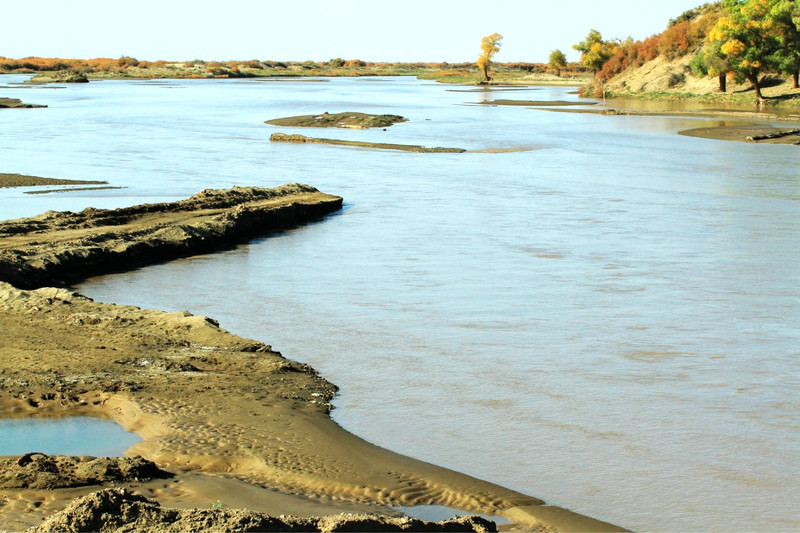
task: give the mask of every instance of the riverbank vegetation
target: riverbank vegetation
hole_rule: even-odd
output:
[[[597,30],[591,30],[584,41],[573,46],[581,52],[581,63],[595,74],[592,82],[582,90],[588,96],[601,97],[692,98],[706,101],[791,107],[800,107],[798,76],[800,69],[800,4],[795,0],[726,0],[699,6],[672,19],[664,31],[643,40],[605,40]]]
[[[447,83],[462,84],[476,84],[484,79],[484,73],[477,63],[421,63],[403,63],[372,62],[355,59],[334,58],[327,61],[307,61],[299,62],[268,60],[228,61],[224,62],[197,60],[185,61],[141,61],[129,56],[119,58],[71,59],[31,57],[16,59],[0,57],[0,73],[28,73],[34,75],[31,81],[35,83],[66,82],[72,74],[84,76],[88,79],[139,78],[239,78],[260,77],[283,78],[318,77],[400,76],[410,76]],[[589,71],[580,63],[568,63],[556,69],[544,63],[492,63],[493,84],[518,84],[535,83],[580,85],[589,81]]]

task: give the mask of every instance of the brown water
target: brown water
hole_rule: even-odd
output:
[[[327,220],[225,252],[88,281],[79,290],[96,299],[214,316],[228,330],[269,343],[289,357],[308,362],[341,387],[334,416],[341,425],[377,444],[529,493],[556,504],[637,530],[798,530],[796,489],[800,465],[798,394],[800,387],[800,188],[797,147],[729,143],[678,136],[677,131],[710,124],[698,119],[565,114],[510,107],[472,106],[487,95],[455,92],[411,79],[335,80],[322,84],[275,84],[227,81],[175,82],[167,85],[115,82],[24,95],[26,101],[49,104],[48,113],[4,115],[8,140],[0,150],[7,172],[107,180],[128,189],[26,197],[21,191],[0,191],[0,209],[10,216],[90,205],[111,206],[186,196],[203,188],[305,182],[345,198],[345,210]],[[274,130],[262,121],[282,116],[350,110],[399,114],[412,119],[383,131],[325,131],[342,139],[501,150],[497,153],[425,154],[267,143]],[[570,88],[541,88],[497,98],[570,101]]]

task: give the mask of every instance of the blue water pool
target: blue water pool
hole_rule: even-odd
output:
[[[91,417],[67,417],[65,418],[36,418],[0,419],[0,455],[19,455],[30,452],[41,452],[53,455],[121,456],[127,448],[142,440],[137,435],[128,432],[113,421]]]

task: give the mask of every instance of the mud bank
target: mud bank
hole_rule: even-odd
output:
[[[496,106],[512,106],[535,107],[564,107],[581,106],[594,105],[595,102],[579,102],[550,100],[521,100],[500,99],[496,100],[492,100],[478,103],[481,105]]]
[[[33,288],[48,285],[59,285],[94,275],[129,269],[137,265],[157,262],[225,248],[253,237],[323,216],[342,207],[342,198],[324,194],[309,186],[294,184],[273,189],[239,188],[228,190],[206,190],[186,200],[170,203],[148,204],[113,210],[86,209],[78,213],[66,212],[48,212],[36,217],[0,222],[0,279],[21,288]]]
[[[119,483],[169,478],[171,474],[160,469],[152,462],[137,456],[128,458],[114,457],[97,458],[93,457],[50,456],[39,453],[28,453],[18,458],[0,457],[0,489],[29,489],[48,490],[78,487],[108,483]]]
[[[297,134],[290,135],[282,133],[275,133],[270,136],[270,141],[275,142],[304,143],[310,143],[369,148],[389,150],[395,150],[425,153],[462,153],[468,151],[460,148],[428,147],[424,147],[417,145],[366,142],[358,141],[351,141],[336,139],[319,138],[309,137]]]
[[[353,129],[385,128],[397,123],[409,120],[401,116],[385,114],[381,115],[360,113],[361,112],[345,112],[332,114],[325,112],[319,115],[305,115],[267,120],[266,124],[278,126],[293,127],[327,128],[331,127]]]
[[[14,98],[0,98],[0,109],[5,108],[46,108],[46,105],[30,104],[23,103],[21,100]]]
[[[691,129],[678,132],[682,135],[710,139],[745,142],[800,145],[800,129],[781,129],[761,124],[739,124],[735,125]]]
[[[82,180],[59,179],[6,173],[0,173],[0,188],[13,187],[50,186],[51,185],[108,185],[108,181]]]
[[[95,416],[110,419],[144,439],[126,451],[176,475],[176,480],[141,483],[151,496],[177,499],[193,507],[215,494],[227,504],[266,506],[265,500],[281,503],[289,514],[293,508],[388,510],[385,506],[442,505],[473,512],[505,516],[523,530],[620,531],[618,527],[548,505],[534,497],[379,448],[343,430],[329,416],[336,387],[307,365],[289,360],[262,342],[242,338],[223,330],[213,318],[95,302],[68,289],[47,287],[25,290],[0,281],[0,344],[4,351],[0,371],[0,416]],[[210,250],[290,224],[301,223],[340,208],[342,199],[299,184],[271,189],[234,188],[228,191],[207,190],[183,202],[139,206],[126,209],[55,213],[0,223],[0,276],[30,288],[96,273]],[[67,505],[68,497],[85,496],[88,491],[52,495],[56,490],[23,488],[4,490],[0,496],[0,528],[47,517]],[[223,530],[234,525],[224,510],[218,510],[218,523],[201,513],[203,530]],[[68,530],[74,526],[56,521],[49,527]],[[36,457],[34,461],[47,471],[53,466]],[[145,527],[131,510],[130,522]],[[110,530],[117,523],[106,514]],[[192,530],[202,522],[190,522]]]
[[[107,489],[77,499],[65,509],[28,532],[33,533],[42,533],[54,531],[73,532],[101,532],[106,533],[136,531],[162,532],[199,531],[227,533],[233,531],[278,531],[317,532],[324,533],[338,531],[369,532],[466,532],[487,533],[497,531],[494,523],[478,517],[463,517],[441,522],[428,522],[407,517],[395,518],[366,515],[341,514],[334,516],[308,518],[285,516],[276,517],[243,509],[218,509],[214,510],[194,509],[164,509],[156,501],[125,489]]]
[[[336,387],[307,365],[288,360],[265,344],[239,337],[222,330],[213,319],[184,312],[172,313],[95,302],[66,289],[44,288],[26,292],[0,282],[0,345],[4,346],[4,362],[0,382],[0,416],[52,416],[85,415],[109,418],[145,439],[127,451],[155,462],[160,468],[232,476],[252,484],[303,497],[383,505],[439,504],[474,512],[502,514],[529,527],[549,525],[558,528],[577,521],[583,530],[619,530],[611,526],[543,503],[535,498],[379,448],[341,429],[328,417]]]

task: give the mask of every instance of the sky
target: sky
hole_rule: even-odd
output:
[[[337,57],[377,62],[474,62],[480,53],[481,37],[496,32],[503,35],[502,50],[494,57],[497,62],[547,62],[550,52],[560,48],[572,62],[580,56],[571,46],[584,39],[590,29],[598,29],[606,39],[642,39],[664,30],[671,19],[707,0],[264,0],[0,0],[3,23],[0,27],[0,56],[20,58],[29,56],[79,58],[131,56],[141,60],[234,60],[325,61]]]

